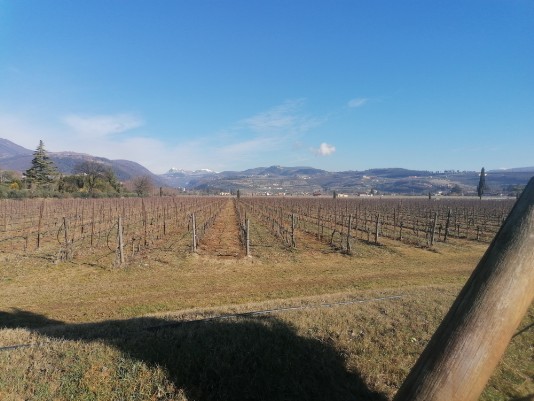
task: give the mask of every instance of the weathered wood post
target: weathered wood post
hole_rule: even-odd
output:
[[[148,226],[147,218],[147,214],[143,198],[141,201],[142,203],[142,214],[144,233],[144,245],[145,247],[148,245],[147,238],[147,228],[148,230],[147,224]]]
[[[375,231],[375,244],[378,244],[379,240],[380,220],[380,214],[379,212],[376,216]]]
[[[348,220],[347,236],[346,241],[346,250],[347,254],[350,254],[351,252],[351,245],[350,240],[352,221],[352,214],[350,214]]]
[[[192,216],[192,252],[196,252],[197,250],[197,245],[196,226],[196,222],[195,213],[193,213]]]
[[[321,208],[319,205],[318,209],[317,226],[317,235],[320,240],[322,239],[321,221]]]
[[[39,210],[38,228],[37,239],[37,246],[38,250],[40,248],[41,240],[41,229],[43,216],[44,210],[44,200],[43,200],[40,205]]]
[[[396,395],[394,401],[474,401],[478,399],[492,373],[499,361],[519,324],[534,298],[534,178],[532,178],[490,246],[455,301]]]
[[[295,215],[296,214],[292,213],[291,218],[291,247],[294,248],[296,247],[295,234]]]
[[[445,228],[444,238],[443,241],[446,242],[449,234],[449,229],[451,214],[451,209],[448,210],[448,211],[446,223]]]
[[[430,240],[430,246],[433,246],[434,242],[435,235],[437,224],[438,213],[436,211],[435,213],[432,228]]]
[[[93,247],[94,230],[95,226],[95,202],[93,199],[92,205],[92,209],[91,226],[91,231],[90,242],[91,250]]]
[[[166,231],[166,209],[164,206],[163,211],[163,235],[165,236],[167,234]]]
[[[122,223],[122,218],[120,215],[118,218],[118,249],[119,255],[120,265],[123,265],[125,261],[124,254],[123,230]]]
[[[4,208],[3,231],[6,232],[7,232],[7,218],[8,214],[7,209],[7,204],[8,200],[6,199],[3,200]]]
[[[395,235],[397,222],[396,209],[397,208],[393,208],[393,233],[392,237],[394,240],[396,236]]]
[[[250,222],[248,218],[246,220],[246,256],[250,256],[250,234],[249,236],[250,228]]]

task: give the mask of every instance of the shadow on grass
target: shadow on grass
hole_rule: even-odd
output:
[[[48,326],[63,324],[63,322],[47,318],[45,316],[26,311],[16,308],[12,308],[12,312],[0,311],[0,329],[5,328],[24,328],[32,330],[35,329],[43,329]]]
[[[293,327],[272,317],[252,318],[238,318],[234,320],[194,322],[155,330],[146,330],[169,322],[153,318],[138,318],[122,321],[110,321],[88,324],[64,324],[30,312],[15,310],[11,312],[0,312],[0,327],[11,328],[27,328],[44,335],[62,339],[88,341],[103,341],[128,355],[149,365],[158,365],[166,369],[169,378],[179,388],[183,388],[189,398],[201,401],[218,400],[387,400],[382,394],[370,391],[359,375],[346,370],[344,360],[332,346],[317,340],[299,336]]]

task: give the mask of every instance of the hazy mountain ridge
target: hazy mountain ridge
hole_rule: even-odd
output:
[[[88,154],[68,151],[56,152],[47,151],[48,155],[62,174],[72,174],[74,167],[78,164],[85,161],[93,161],[101,163],[112,168],[119,180],[126,181],[139,176],[149,176],[158,185],[164,185],[164,180],[151,172],[146,168],[138,163],[127,160],[112,160],[102,157],[93,156]],[[17,171],[22,173],[30,167],[34,151],[27,149],[12,142],[6,139],[0,138],[0,169]]]
[[[263,194],[278,194],[282,193],[295,194],[329,193],[334,192],[350,194],[374,194],[378,193],[395,194],[411,194],[416,195],[432,193],[449,194],[475,194],[479,179],[479,171],[455,171],[437,172],[396,168],[380,168],[361,171],[352,171],[330,172],[310,167],[293,167],[272,166],[254,168],[241,171],[225,171],[218,173],[197,171],[192,174],[187,174],[183,170],[178,174],[168,173],[162,175],[170,186],[178,186],[193,190],[215,192],[219,191],[224,192],[240,190],[245,192]],[[493,195],[512,194],[518,186],[525,185],[534,173],[534,168],[517,168],[519,169],[489,171],[486,179],[488,188],[486,192]]]
[[[534,172],[534,166],[530,167],[514,168],[504,169],[490,170],[489,173],[493,173],[506,172],[504,173],[516,172],[523,173],[523,172],[527,173],[531,173]]]
[[[454,170],[439,172],[398,168],[375,168],[362,171],[349,171],[331,172],[307,166],[286,167],[277,165],[252,168],[242,171],[228,171],[216,172],[208,169],[190,170],[172,168],[165,174],[156,175],[138,163],[127,160],[112,160],[87,154],[68,152],[48,152],[50,156],[62,174],[71,174],[75,165],[86,160],[99,162],[111,167],[120,181],[124,181],[140,176],[149,176],[156,185],[215,193],[240,190],[251,193],[276,194],[286,193],[296,194],[329,193],[334,192],[351,194],[374,193],[399,194],[418,194],[437,193],[474,194],[479,180],[479,171],[461,171]],[[525,167],[500,170],[489,170],[486,179],[489,194],[511,194],[516,188],[526,184],[534,174],[534,167]],[[8,140],[0,138],[0,169],[23,172],[31,166],[33,152]]]
[[[32,154],[32,151],[29,150],[12,142],[5,139],[0,138],[0,159],[3,158],[16,156]]]

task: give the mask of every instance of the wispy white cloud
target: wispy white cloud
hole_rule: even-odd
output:
[[[111,159],[124,159],[136,161],[155,173],[163,173],[173,166],[188,169],[208,168],[219,171],[244,168],[267,163],[288,163],[304,154],[308,154],[305,136],[308,131],[323,123],[324,119],[317,118],[306,113],[304,99],[285,101],[279,105],[240,120],[209,135],[197,136],[193,139],[181,137],[174,140],[168,140],[157,137],[141,116],[131,113],[111,113],[99,115],[77,114],[66,115],[45,121],[39,121],[26,116],[4,115],[0,114],[0,136],[33,150],[41,138],[50,152],[71,151],[90,154]],[[332,151],[324,147],[320,151],[321,155]]]
[[[284,141],[280,138],[274,137],[259,137],[250,140],[242,141],[229,144],[220,148],[220,152],[225,155],[232,156],[239,156],[247,154],[254,152],[259,152],[274,150]]]
[[[62,122],[77,133],[86,136],[96,136],[100,137],[125,132],[139,127],[144,124],[143,120],[136,115],[130,114],[100,115],[90,116],[76,115],[68,115],[62,118]]]
[[[159,163],[164,163],[174,158],[173,149],[168,147],[160,140],[145,136],[115,136],[110,134],[125,132],[134,127],[138,127],[142,120],[127,114],[121,114],[107,118],[101,116],[95,119],[73,118],[74,116],[59,118],[55,121],[37,121],[25,116],[0,114],[0,137],[30,149],[35,149],[41,139],[49,152],[68,151],[79,152],[112,159],[126,159],[136,161],[155,171],[159,171],[162,167]],[[67,119],[71,124],[67,123]]]
[[[279,133],[282,131],[286,133],[298,133],[307,131],[316,126],[322,123],[323,120],[304,114],[302,110],[305,102],[304,98],[303,99],[288,100],[279,105],[268,110],[257,114],[251,117],[246,118],[240,121],[237,126],[259,134],[270,133]]]
[[[351,99],[348,103],[348,107],[351,108],[356,108],[360,107],[364,105],[368,102],[369,99],[367,98],[353,98],[355,99]]]
[[[44,140],[46,146],[48,137],[56,134],[57,131],[45,124],[27,119],[21,116],[12,114],[0,114],[0,138],[7,139],[21,146],[31,149],[35,149],[39,143],[39,140]]]
[[[335,146],[332,145],[324,142],[320,144],[319,148],[315,149],[314,148],[314,153],[318,156],[329,156],[333,154],[336,150]]]
[[[217,155],[216,159],[220,161],[225,160],[230,164],[236,160],[259,163],[267,159],[273,161],[292,158],[304,148],[301,140],[303,135],[307,132],[323,123],[325,119],[309,115],[304,111],[305,99],[286,100],[281,104],[247,118],[242,119],[226,129],[218,137],[220,143],[217,149],[212,150]]]

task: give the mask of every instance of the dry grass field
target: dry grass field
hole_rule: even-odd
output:
[[[391,399],[487,247],[485,243],[454,239],[427,249],[385,239],[378,245],[356,240],[351,256],[338,252],[312,236],[298,232],[298,247],[291,250],[257,221],[251,219],[252,258],[244,256],[236,238],[238,231],[234,209],[227,205],[200,243],[197,255],[178,252],[170,246],[142,250],[120,268],[93,263],[56,262],[37,253],[24,255],[0,252],[0,348],[0,400],[387,400]],[[531,400],[534,393],[534,310],[532,306],[481,398],[485,400]],[[253,315],[246,312],[267,310],[271,312]]]

